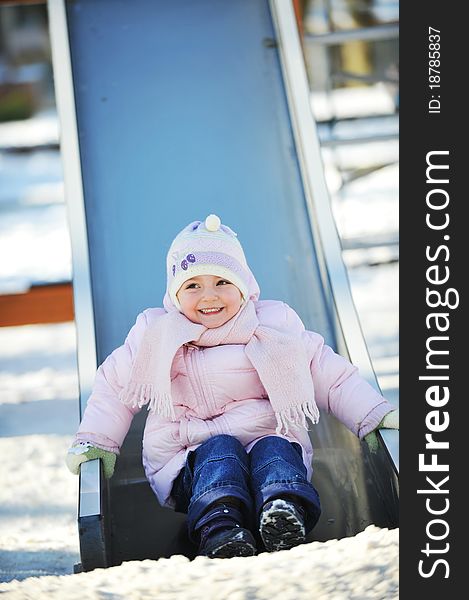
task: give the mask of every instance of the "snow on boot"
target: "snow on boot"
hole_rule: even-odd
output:
[[[305,542],[304,511],[302,507],[293,502],[282,499],[276,499],[266,503],[263,508],[260,516],[259,531],[262,540],[267,551],[272,552],[280,550],[289,549]]]
[[[242,519],[242,514],[238,509],[226,504],[218,504],[204,515],[198,522],[195,529],[200,535],[199,550],[198,555],[213,558],[229,558],[237,556],[252,556],[256,554],[256,547],[254,538],[249,530],[241,527]]]

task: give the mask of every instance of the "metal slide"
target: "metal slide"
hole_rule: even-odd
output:
[[[237,0],[231,3],[214,0],[176,0],[172,2],[100,0],[48,0],[57,102],[61,126],[61,146],[72,241],[74,298],[77,330],[81,412],[87,403],[97,365],[122,342],[142,308],[161,305],[165,284],[165,253],[175,233],[189,222],[215,212],[237,231],[262,290],[261,298],[283,299],[299,313],[307,328],[321,332],[330,346],[349,356],[372,385],[377,385],[354,308],[328,199],[315,126],[311,113],[305,70],[292,4],[285,0]],[[112,480],[104,481],[98,460],[85,464],[81,468],[78,523],[83,570],[116,565],[128,560],[167,557],[177,552],[193,558],[195,550],[185,537],[184,516],[159,506],[146,480],[141,463],[142,430],[147,411],[140,412],[125,441]],[[324,540],[354,535],[370,524],[386,527],[398,526],[398,432],[384,432],[375,456],[334,418],[324,414],[311,432],[315,449],[314,482],[322,498],[323,513],[309,540]]]

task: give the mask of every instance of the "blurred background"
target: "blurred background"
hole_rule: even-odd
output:
[[[39,436],[47,436],[48,447],[64,451],[78,423],[78,378],[76,368],[76,335],[73,311],[71,253],[60,149],[60,128],[56,108],[46,3],[0,1],[0,450],[15,455],[15,444],[29,443],[33,449]],[[298,0],[294,2],[300,30],[310,89],[311,108],[317,123],[327,184],[355,304],[370,354],[383,393],[390,401],[398,403],[398,287],[399,253],[398,211],[399,59],[399,3],[392,0]],[[40,530],[35,533],[30,531],[31,504],[25,503],[12,512],[8,507],[15,497],[3,494],[0,515],[0,528],[5,534],[0,545],[0,581],[41,573],[60,574],[70,572],[70,566],[78,555],[75,527],[76,498],[61,459],[56,464],[37,442],[52,476],[63,483],[63,498],[56,511],[44,517],[43,527],[49,527],[53,518],[59,550],[37,568],[32,553],[21,553],[21,569],[15,549],[21,547],[19,532],[28,530],[30,550],[45,543]],[[14,461],[9,472],[4,462],[2,480],[14,483]],[[50,418],[40,420],[46,409]]]

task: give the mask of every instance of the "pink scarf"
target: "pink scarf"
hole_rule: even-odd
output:
[[[250,299],[235,316],[220,327],[211,329],[190,321],[182,314],[175,310],[162,315],[146,330],[132,369],[128,385],[121,394],[123,404],[136,408],[148,404],[148,410],[175,421],[175,415],[171,395],[171,384],[170,373],[173,360],[177,351],[182,345],[190,342],[202,347],[210,347],[228,344],[244,344],[246,355],[257,371],[277,418],[277,433],[288,433],[288,423],[300,424],[307,428],[306,417],[316,424],[319,419],[319,412],[314,397],[314,391],[307,353],[300,336],[259,324],[254,302]]]

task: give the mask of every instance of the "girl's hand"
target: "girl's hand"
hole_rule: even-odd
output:
[[[98,458],[103,461],[104,473],[106,479],[110,478],[113,474],[117,456],[112,452],[96,448],[88,442],[81,442],[69,448],[65,461],[67,466],[72,473],[76,475],[79,473],[80,465],[84,462]]]
[[[399,408],[396,409],[388,413],[381,422],[377,428],[382,428],[399,429]]]
[[[368,446],[370,452],[375,453],[378,449],[379,444],[376,432],[379,429],[387,428],[388,429],[399,429],[399,408],[396,409],[388,413],[379,424],[376,429],[367,434],[364,439]]]

